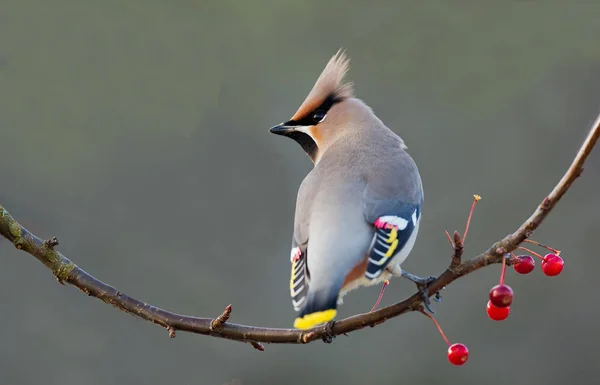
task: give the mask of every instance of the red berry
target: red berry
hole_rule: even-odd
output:
[[[448,360],[454,365],[463,365],[468,359],[469,352],[467,347],[463,344],[459,343],[455,343],[448,348]]]
[[[510,306],[502,307],[498,307],[494,305],[491,301],[488,301],[486,308],[486,311],[489,318],[496,321],[500,321],[505,319],[509,316],[510,310]]]
[[[559,256],[555,254],[547,254],[544,258],[541,265],[542,270],[545,275],[550,276],[555,276],[559,275],[562,271],[564,267],[564,260]]]
[[[534,258],[528,255],[522,255],[517,257],[518,261],[514,264],[513,265],[514,270],[518,273],[521,274],[527,274],[533,271],[535,267],[535,263]]]
[[[510,306],[512,302],[513,298],[513,290],[507,285],[502,284],[494,286],[491,290],[490,289],[489,298],[493,305],[501,308]]]

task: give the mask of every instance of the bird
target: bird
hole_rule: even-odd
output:
[[[378,284],[394,276],[402,276],[416,283],[424,295],[425,304],[429,305],[426,287],[435,277],[422,278],[404,271],[401,266],[413,248],[418,233],[424,199],[422,181],[416,163],[408,153],[404,140],[386,126],[366,103],[354,95],[354,84],[345,80],[349,67],[349,58],[341,48],[328,62],[310,91],[291,119],[270,128],[271,133],[293,139],[300,145],[314,165],[301,183],[297,193],[290,260],[291,264],[290,293],[294,310],[299,313],[293,324],[296,329],[309,329],[318,325],[332,323],[337,314],[337,306],[343,303],[344,295],[357,288]]]

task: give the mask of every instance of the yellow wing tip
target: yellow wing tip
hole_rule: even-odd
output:
[[[331,321],[336,316],[337,312],[335,309],[328,309],[330,310],[321,311],[305,315],[304,317],[299,317],[295,319],[294,324],[294,328],[300,329],[304,330],[309,329],[317,325]]]

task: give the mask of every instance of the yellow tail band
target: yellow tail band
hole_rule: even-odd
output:
[[[335,309],[328,309],[330,310],[321,311],[305,315],[306,316],[296,318],[294,322],[294,327],[301,330],[309,329],[315,326],[332,320],[336,316],[337,312]]]

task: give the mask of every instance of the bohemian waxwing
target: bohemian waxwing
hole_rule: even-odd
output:
[[[354,97],[351,83],[343,83],[350,63],[341,49],[328,63],[303,103],[289,121],[271,128],[270,132],[292,138],[300,145],[314,163],[314,167],[303,181],[298,191],[292,244],[290,289],[294,309],[300,312],[294,323],[295,328],[306,329],[335,319],[337,306],[346,293],[356,288],[380,283],[392,276],[403,276],[422,286],[427,284],[431,278],[420,278],[403,271],[400,266],[410,253],[417,236],[424,196],[421,179],[416,164],[407,152],[403,140],[388,128],[383,123],[363,101]]]

